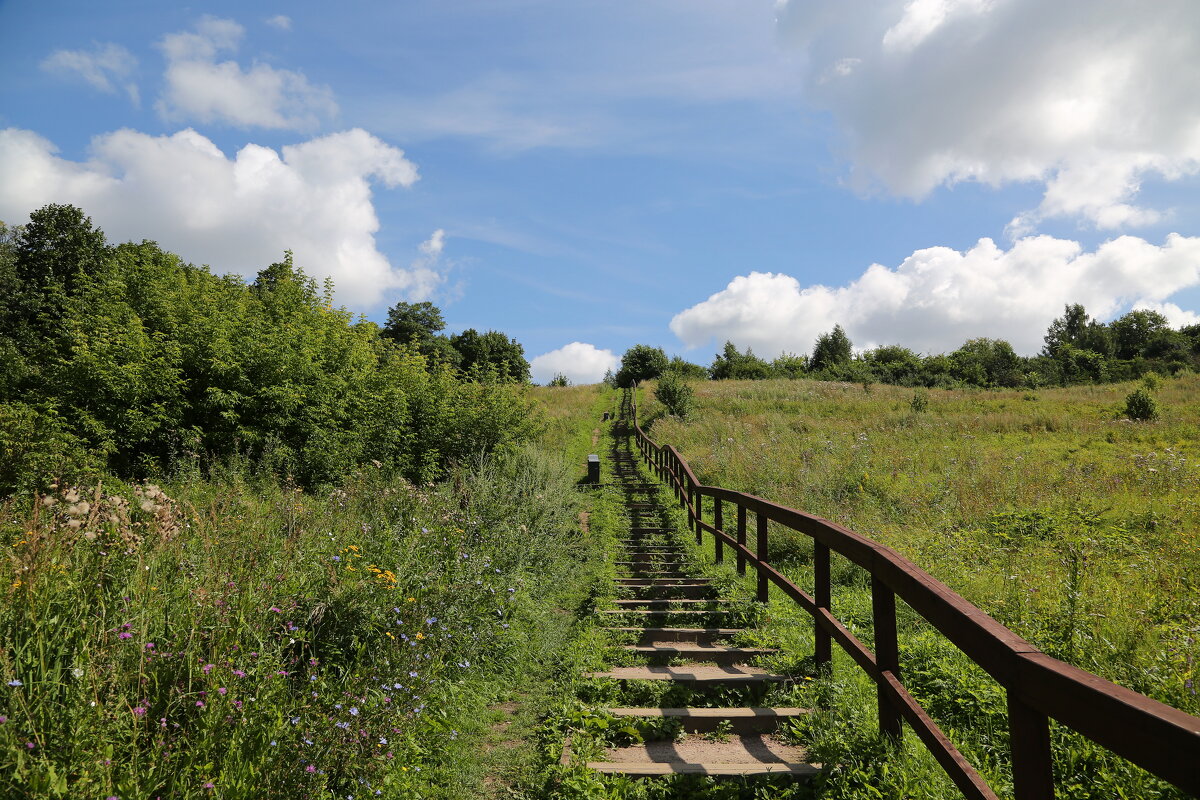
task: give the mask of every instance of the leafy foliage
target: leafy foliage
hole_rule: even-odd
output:
[[[663,349],[639,344],[629,348],[623,356],[621,365],[615,376],[615,380],[618,386],[625,387],[660,376],[668,368],[668,360]]]
[[[0,274],[26,302],[5,304],[0,329],[0,451],[9,456],[0,472],[0,494],[43,484],[52,475],[74,482],[105,471],[133,479],[203,469],[234,460],[307,486],[332,483],[372,460],[416,482],[438,477],[451,463],[514,446],[532,434],[538,423],[519,385],[492,380],[466,381],[448,364],[382,335],[373,323],[356,321],[347,309],[333,307],[331,285],[320,289],[292,261],[291,255],[261,271],[252,285],[193,266],[149,241],[109,246],[77,208],[52,206],[35,213],[29,226],[0,244]],[[472,354],[476,377],[528,377],[520,345],[494,332]]]
[[[667,371],[660,378],[654,392],[655,398],[664,405],[670,414],[685,418],[690,414],[694,404],[694,393],[692,387],[679,374],[672,371]]]

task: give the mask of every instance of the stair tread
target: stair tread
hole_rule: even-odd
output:
[[[633,775],[698,774],[723,775],[786,774],[810,776],[819,772],[819,766],[804,761],[806,754],[803,748],[785,744],[776,736],[761,734],[730,737],[727,741],[711,741],[702,737],[688,737],[682,742],[665,741],[605,750],[606,761],[589,762],[588,767],[597,771]]]
[[[675,667],[657,666],[615,667],[605,671],[585,672],[583,677],[594,678],[610,678],[618,680],[666,680],[684,682],[726,682],[749,683],[779,682],[788,680],[788,676],[776,674],[762,668],[740,665],[718,666],[699,664]]]
[[[811,713],[809,709],[794,707],[686,707],[678,708],[656,707],[614,707],[606,710],[614,716],[656,718],[697,718],[720,719],[739,719],[765,717],[787,719],[801,716]]]
[[[780,651],[773,648],[764,648],[693,644],[684,643],[678,644],[644,645],[624,645],[623,649],[642,654],[675,654],[683,656],[700,655],[740,655],[753,656],[774,654]]]

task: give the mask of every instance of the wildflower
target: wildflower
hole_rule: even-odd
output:
[[[205,664],[202,668],[203,674],[209,674],[214,667],[214,664]]]
[[[239,669],[231,671],[233,675],[240,678],[245,676],[245,672]]]
[[[281,670],[276,672],[276,675],[279,676],[283,677],[287,676],[288,672],[284,671]]]
[[[227,691],[226,687],[218,687],[217,692],[222,696],[226,695]]]
[[[278,613],[282,613],[282,611],[279,607],[273,606],[272,605],[269,609],[270,612]]]
[[[214,783],[212,782],[206,782],[203,787],[203,788],[208,789],[213,789],[214,787]]]
[[[19,679],[14,679],[9,681],[7,685],[11,687],[20,687],[24,685]]]
[[[353,716],[358,716],[359,714],[359,709],[356,707],[352,707],[349,709],[349,713]]]
[[[0,724],[5,724],[7,721],[7,716],[5,715],[0,715]]]
[[[139,717],[143,717],[147,713],[147,709],[142,706],[138,706],[133,709],[133,712]]]
[[[416,671],[410,671],[409,675],[414,678],[418,677],[418,672]]]
[[[379,744],[383,745],[387,745],[389,741],[385,738],[381,737],[379,740]]]
[[[145,649],[149,650],[153,650],[155,648],[155,644],[152,642],[150,642],[145,645]]]
[[[306,772],[309,773],[315,773],[316,769],[315,765],[311,764],[309,764],[306,768]]]
[[[198,708],[204,708],[206,704],[202,701],[196,701],[195,706]]]

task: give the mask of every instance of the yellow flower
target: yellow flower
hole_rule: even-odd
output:
[[[415,636],[415,638],[419,640],[425,638],[422,632],[417,632]]]

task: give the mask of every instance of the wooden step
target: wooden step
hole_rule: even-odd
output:
[[[777,731],[779,723],[798,718],[810,712],[806,709],[796,708],[713,708],[691,707],[687,708],[613,708],[608,710],[613,716],[641,719],[655,719],[662,718],[680,721],[685,732],[692,733],[703,733],[717,730],[726,722],[730,733],[739,734],[768,733]]]
[[[711,580],[706,578],[617,578],[616,581],[619,586],[630,587],[659,586],[711,586]]]
[[[729,613],[724,609],[707,610],[693,609],[606,609],[598,612],[602,615],[610,616],[625,615],[636,618],[660,618],[674,616],[684,619],[694,619],[706,616],[719,616]]]
[[[689,599],[693,600],[710,599],[716,599],[713,588],[708,584],[681,583],[663,584],[656,583],[649,585],[637,585],[619,584],[619,588],[626,589],[633,597],[641,599]]]
[[[750,648],[678,643],[671,645],[658,644],[638,645],[624,645],[624,650],[653,659],[664,659],[681,658],[696,662],[708,662],[725,665],[743,664],[757,657],[773,654],[778,650],[767,648]]]
[[[799,778],[807,778],[819,773],[819,766],[806,762],[803,748],[785,744],[776,737],[760,734],[732,737],[728,741],[716,742],[698,737],[690,737],[679,743],[666,741],[652,742],[632,747],[608,749],[605,753],[607,760],[587,763],[587,767],[601,773],[634,776],[659,776],[675,774],[694,774],[718,776],[753,776],[790,775]]]
[[[715,627],[702,628],[680,627],[612,627],[604,629],[616,633],[637,635],[640,643],[665,642],[688,642],[704,644],[710,644],[720,639],[727,639],[744,632],[744,629]]]
[[[656,609],[665,611],[691,609],[702,607],[711,607],[706,610],[718,610],[717,604],[721,601],[714,598],[634,598],[630,599],[619,599],[612,601],[618,608],[627,610],[644,609]]]
[[[760,668],[741,665],[712,666],[698,664],[678,667],[658,666],[615,667],[607,671],[585,672],[584,678],[605,678],[617,680],[638,680],[671,681],[692,686],[731,685],[757,685],[789,681],[788,676],[779,675]]]

